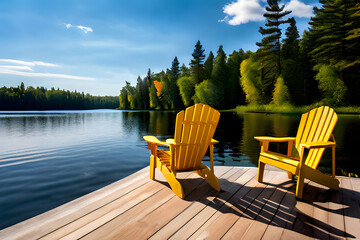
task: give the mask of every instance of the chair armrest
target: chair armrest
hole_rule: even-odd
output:
[[[155,137],[153,136],[143,136],[143,139],[147,142],[151,144],[160,145],[162,146],[169,147],[169,144],[165,142],[162,142]]]
[[[261,142],[263,141],[274,142],[289,142],[294,141],[297,139],[294,137],[274,137],[262,136],[258,136],[253,138]]]
[[[211,139],[210,145],[218,144],[219,142],[220,141],[214,140],[216,139]]]
[[[335,146],[337,144],[334,142],[310,142],[306,143],[300,144],[302,147],[310,149],[317,148],[326,148]]]

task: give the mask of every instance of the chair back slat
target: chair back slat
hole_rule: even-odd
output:
[[[204,156],[216,129],[220,115],[220,113],[214,109],[204,104],[196,104],[196,105],[188,108],[184,111],[180,112],[177,116],[174,140],[175,138],[175,143],[181,143],[175,156],[175,168],[178,170],[186,170],[199,168],[202,162]]]
[[[299,153],[300,148],[300,144],[304,143],[313,142],[327,142],[330,138],[334,128],[337,121],[337,116],[333,109],[326,106],[322,106],[314,109],[309,112],[302,115],[297,134],[295,146]],[[316,169],[323,154],[324,149],[311,149],[308,154],[305,164],[315,169]]]

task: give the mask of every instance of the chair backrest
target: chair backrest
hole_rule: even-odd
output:
[[[175,163],[174,165],[177,170],[185,170],[198,169],[213,137],[215,131],[221,114],[216,110],[207,105],[201,104],[196,104],[196,105],[189,107],[184,111],[182,111],[177,114],[174,138],[174,142],[180,145],[175,148]]]
[[[327,106],[321,106],[323,107],[316,108],[302,115],[296,138],[295,146],[299,153],[300,144],[310,142],[325,142],[329,141],[338,118],[337,115],[333,109]],[[322,156],[324,149],[323,148],[319,149],[311,149],[308,154],[305,164],[312,168],[316,169]]]

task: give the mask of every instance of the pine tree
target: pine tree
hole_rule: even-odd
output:
[[[204,73],[203,78],[204,76],[204,80],[207,80],[211,78],[211,76],[213,68],[214,60],[214,56],[212,52],[211,50],[204,64]]]
[[[176,81],[180,74],[180,70],[178,58],[177,59],[176,55],[172,63],[172,66],[169,73],[173,80],[174,78],[175,80]]]
[[[283,41],[283,43],[281,51],[283,58],[287,59],[291,59],[295,61],[299,60],[298,59],[299,47],[299,38],[300,36],[297,28],[295,19],[293,17],[288,20],[290,24],[291,25],[287,28],[285,33],[286,37]]]
[[[285,33],[286,37],[283,41],[281,52],[282,58],[282,68],[283,70],[281,75],[282,77],[281,81],[285,81],[279,85],[279,78],[277,79],[277,83],[275,83],[275,86],[287,86],[289,93],[290,91],[291,100],[296,104],[300,104],[304,100],[303,89],[304,89],[303,82],[301,78],[300,66],[299,57],[299,33],[296,26],[296,22],[294,18],[289,19],[290,26],[287,28]],[[283,101],[278,101],[276,102],[280,103]],[[274,97],[273,99],[274,103],[275,101]]]
[[[192,53],[193,58],[190,63],[191,68],[191,72],[192,76],[194,79],[196,84],[200,83],[203,79],[203,77],[202,76],[204,67],[203,62],[205,58],[204,51],[206,50],[202,49],[202,48],[200,41],[197,41],[193,54]]]
[[[170,102],[171,102],[172,109],[178,109],[183,107],[183,106],[179,92],[179,90],[177,84],[177,79],[179,78],[180,74],[180,70],[178,58],[175,56],[174,60],[173,60],[171,69],[170,69],[169,73],[170,79],[169,77],[169,82],[167,85],[167,89],[169,89],[169,93],[171,94],[171,98]]]
[[[268,6],[266,6],[266,13],[263,14],[266,19],[266,23],[265,25],[267,28],[260,27],[259,31],[263,37],[261,42],[255,43],[260,47],[259,52],[262,58],[262,70],[263,78],[272,78],[277,75],[281,75],[281,55],[280,46],[281,32],[280,25],[288,22],[281,19],[292,11],[284,11],[285,4],[279,7],[278,0],[267,0]]]
[[[138,76],[137,80],[136,91],[137,107],[137,109],[145,109],[144,102],[143,89],[143,85],[142,80],[140,76]]]
[[[185,77],[183,76],[189,77],[191,74],[191,72],[189,68],[183,63],[184,64],[180,67],[181,73],[179,77]]]
[[[221,44],[218,50],[216,58],[213,67],[212,75],[210,80],[215,88],[214,95],[214,100],[215,106],[213,107],[224,107],[225,99],[225,89],[228,85],[228,72],[226,64],[226,55],[224,51],[223,52],[223,47]]]
[[[321,64],[336,65],[340,70],[340,78],[348,88],[348,101],[352,104],[360,104],[360,95],[356,92],[360,87],[360,82],[358,79],[358,74],[360,70],[360,45],[359,41],[360,25],[360,5],[358,1],[348,0],[322,0],[319,2],[323,5],[319,8],[314,8],[315,17],[311,17],[309,34],[316,40],[311,54],[316,63]]]
[[[242,90],[239,83],[240,77],[240,65],[242,60],[241,57],[240,52],[243,51],[241,48],[239,52],[235,51],[233,51],[233,53],[229,55],[229,57],[227,61],[227,67],[229,74],[228,84],[227,85],[225,89],[226,103],[227,108],[232,108],[239,104],[240,100],[245,98]]]

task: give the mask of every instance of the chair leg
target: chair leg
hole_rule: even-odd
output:
[[[302,199],[303,194],[304,180],[304,174],[302,173],[300,173],[297,180],[296,193],[296,197],[300,199]]]
[[[198,175],[204,178],[209,184],[211,186],[217,191],[220,191],[220,184],[218,179],[215,175],[207,166],[202,164],[202,168],[200,169],[195,171]]]
[[[264,162],[259,161],[258,172],[257,177],[257,181],[261,183],[262,181],[263,183],[263,178],[265,163],[262,163]]]
[[[153,155],[151,155],[150,160],[150,178],[152,181],[155,177],[155,160]]]
[[[288,176],[289,179],[293,179],[293,177],[294,175],[290,172],[289,171],[287,172]]]
[[[177,180],[175,175],[174,172],[170,172],[166,167],[163,167],[163,171],[162,172],[164,176],[168,182],[173,192],[178,196],[183,199],[185,196],[184,190],[183,189],[179,181]]]

